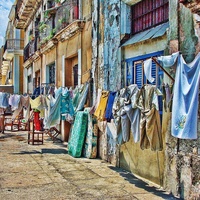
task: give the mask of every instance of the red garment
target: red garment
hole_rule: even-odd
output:
[[[34,112],[34,120],[35,130],[40,131],[41,130],[41,126],[39,116],[39,112]]]

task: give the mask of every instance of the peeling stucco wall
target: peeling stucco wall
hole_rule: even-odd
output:
[[[198,118],[198,139],[194,140],[190,140],[178,139],[171,136],[171,128],[170,123],[171,117],[169,113],[168,118],[168,128],[166,134],[166,149],[165,154],[166,154],[164,179],[164,188],[172,193],[177,196],[181,197],[185,199],[200,199],[200,167],[199,163],[200,157],[200,121]],[[172,9],[170,13],[170,19],[169,42],[169,54],[179,50],[183,55],[186,62],[188,63],[192,61],[199,50],[200,43],[199,40],[199,27],[197,18],[186,8],[182,5],[174,1],[170,1],[171,5],[177,9]]]
[[[92,45],[93,49],[92,58],[92,67],[93,87],[94,91],[93,95],[93,99],[94,103],[97,95],[97,89],[99,88],[103,90],[111,91],[115,91],[121,88],[121,54],[119,46],[120,46],[120,1],[116,0],[108,1],[110,0],[102,0],[98,1],[94,0],[93,3],[93,24]],[[108,138],[105,130],[100,132],[99,137],[99,151],[99,156],[103,159],[112,161],[113,160],[116,164],[116,154],[110,154],[107,152],[111,152],[110,147],[111,149],[112,138]]]
[[[105,2],[104,17],[104,69],[104,88],[111,91],[116,91],[116,90],[121,88],[121,63],[119,47],[120,45],[120,4],[118,0],[111,0],[113,1],[106,0],[108,1],[103,1]]]
[[[200,49],[200,30],[198,22],[199,20],[194,17],[189,10],[180,5],[178,0],[169,0],[170,7],[169,20],[170,27],[167,31],[167,34],[159,39],[146,41],[136,45],[132,45],[128,46],[124,49],[119,48],[120,40],[120,27],[122,31],[120,20],[128,18],[126,15],[119,15],[122,3],[118,0],[107,1],[109,0],[93,1],[93,31],[92,44],[93,48],[92,65],[92,69],[94,81],[94,87],[96,91],[99,88],[107,90],[115,90],[124,86],[123,81],[123,59],[146,54],[164,49],[165,55],[171,54],[180,50],[184,55],[185,60],[188,62],[192,61],[194,57]],[[171,136],[171,112],[165,112],[163,119],[164,125],[162,130],[164,138],[164,150],[157,155],[150,152],[140,152],[136,144],[133,144],[133,140],[127,143],[119,149],[115,149],[111,143],[113,143],[112,137],[108,136],[105,129],[101,129],[99,136],[99,145],[100,157],[111,162],[115,161],[118,162],[116,154],[120,154],[120,159],[124,156],[124,162],[120,162],[120,166],[125,169],[130,168],[132,172],[155,182],[163,186],[167,190],[171,192],[176,196],[179,196],[185,199],[199,199],[200,185],[199,179],[200,175],[200,167],[199,163],[200,157],[200,119],[198,123],[198,140],[183,140],[175,138]],[[148,158],[152,160],[150,167],[155,166],[154,172],[150,171],[144,166],[144,162],[139,163],[136,157],[144,158],[147,166],[148,164]],[[130,5],[137,2],[129,0],[122,0]],[[161,176],[158,175],[158,157],[159,159]],[[129,33],[127,25],[123,30],[123,34]],[[94,93],[94,100],[97,94]]]

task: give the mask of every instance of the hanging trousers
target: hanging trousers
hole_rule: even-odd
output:
[[[134,142],[138,142],[140,139],[140,110],[137,108],[135,108],[133,109],[131,104],[124,106],[121,117],[122,135],[124,143],[125,142],[129,141],[130,137],[130,128],[133,135],[134,141]]]
[[[161,151],[163,148],[162,138],[161,127],[159,111],[154,107],[151,110],[147,111],[141,113],[141,121],[140,125],[141,135],[140,146],[142,150],[146,149],[151,148],[151,150],[156,151],[156,150]]]

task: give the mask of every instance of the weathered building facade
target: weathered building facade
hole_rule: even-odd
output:
[[[94,81],[94,91],[98,89],[112,91],[116,91],[131,84],[136,84],[140,87],[147,82],[142,70],[143,62],[149,58],[167,55],[180,51],[188,63],[192,61],[199,51],[199,33],[198,16],[194,15],[178,1],[159,1],[121,0],[123,1],[114,0],[112,1],[94,1],[93,22],[93,43],[92,69]],[[160,111],[162,122],[163,151],[153,151],[149,149],[141,150],[139,143],[134,143],[132,135],[129,141],[119,146],[115,144],[114,136],[110,136],[106,131],[106,123],[102,122],[99,123],[100,130],[99,139],[99,153],[100,157],[111,162],[116,165],[157,184],[161,185],[176,196],[180,196],[186,199],[199,197],[199,153],[193,153],[193,149],[200,148],[199,129],[198,131],[198,140],[184,140],[175,138],[171,136],[171,112],[162,108],[162,96],[159,97],[161,104]],[[155,63],[153,63],[155,80],[155,85],[161,89],[163,83],[173,85],[174,83],[175,72],[174,68],[164,71]]]
[[[17,0],[14,8],[15,14],[14,25],[25,32],[24,39],[23,82],[23,93],[32,94],[37,87],[44,87],[48,85],[59,87],[74,87],[83,83],[92,78],[92,91],[88,97],[90,105],[95,103],[99,89],[109,91],[117,91],[132,84],[137,84],[139,88],[148,83],[144,73],[144,61],[150,58],[154,58],[152,66],[153,85],[162,91],[163,84],[167,84],[173,88],[176,66],[164,69],[156,61],[156,57],[170,55],[178,51],[182,53],[186,62],[191,62],[200,50],[199,8],[195,1],[161,0],[103,0],[68,0],[61,0],[58,5],[56,1],[26,0]],[[131,133],[130,140],[120,145],[117,144],[116,135],[112,135],[108,130],[112,124],[104,121],[99,122],[98,153],[101,158],[110,162],[117,166],[127,170],[138,176],[162,186],[176,196],[180,196],[186,199],[199,199],[200,175],[199,171],[200,156],[200,132],[198,128],[198,138],[194,140],[177,139],[171,135],[171,110],[163,108],[163,95],[159,95],[159,101],[160,105],[159,110],[162,123],[162,149],[155,151],[148,149],[141,149],[140,143],[135,143]],[[64,140],[67,126],[62,120],[61,125]],[[6,82],[7,71],[2,70],[2,83]],[[16,59],[9,59],[9,54],[5,53],[6,59],[12,62]],[[18,75],[18,71],[12,74]],[[14,83],[18,80],[13,78]],[[4,62],[5,66],[9,63]]]
[[[15,93],[22,94],[23,92],[23,57],[24,37],[24,31],[19,29],[15,28],[14,24],[15,16],[15,5],[13,5],[11,9],[8,18],[9,16],[9,21],[7,27],[5,38],[5,43],[3,51],[2,71],[2,75],[1,84],[4,85],[12,85],[13,87],[13,92]]]
[[[84,83],[90,79],[91,59],[92,50],[91,39],[91,12],[92,0],[83,1],[79,0],[59,1],[28,1],[18,0],[16,6],[16,19],[15,23],[16,27],[26,30],[25,31],[24,64],[23,62],[24,70],[24,86],[23,91],[24,93],[33,94],[37,88],[54,87],[73,87]],[[66,128],[69,132],[69,125],[62,121],[61,129],[62,133],[62,138],[64,141]],[[35,9],[30,9],[31,6]]]
[[[55,84],[56,87],[65,86],[69,87],[78,85],[86,81],[90,74],[89,74],[91,59],[91,2],[89,1],[82,3],[82,1],[70,0],[72,1],[60,1],[58,5],[55,1],[37,1],[37,3],[26,1],[18,1],[17,6],[17,10],[16,27],[25,29],[24,67],[24,80],[27,86],[23,89],[25,93],[32,93],[36,87],[47,84]],[[28,12],[29,7],[33,4],[35,8]],[[34,20],[29,20],[31,18]]]

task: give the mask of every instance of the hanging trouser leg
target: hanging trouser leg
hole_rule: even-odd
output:
[[[148,139],[150,143],[151,150],[155,151],[158,150],[160,150],[159,151],[163,149],[162,137],[161,128],[160,118],[159,111],[155,109],[157,108],[153,108],[147,113],[146,118],[146,132]]]
[[[146,117],[144,112],[141,113],[140,129],[141,134],[140,137],[141,137],[140,140],[140,148],[143,150],[149,148],[150,146],[149,140],[148,140],[146,132]]]
[[[117,144],[121,145],[121,144],[125,143],[123,141],[122,133],[121,122],[121,117],[117,117],[114,119],[114,123],[116,127],[117,135]]]
[[[130,138],[130,121],[128,115],[124,112],[121,117],[121,121],[122,133],[122,137],[124,142],[128,142]]]
[[[131,123],[131,131],[133,135],[134,140],[135,144],[137,142],[139,142],[140,138],[140,110],[137,108],[133,109],[131,105],[130,103],[130,105],[126,105],[124,108],[124,110],[125,110],[128,117]]]

